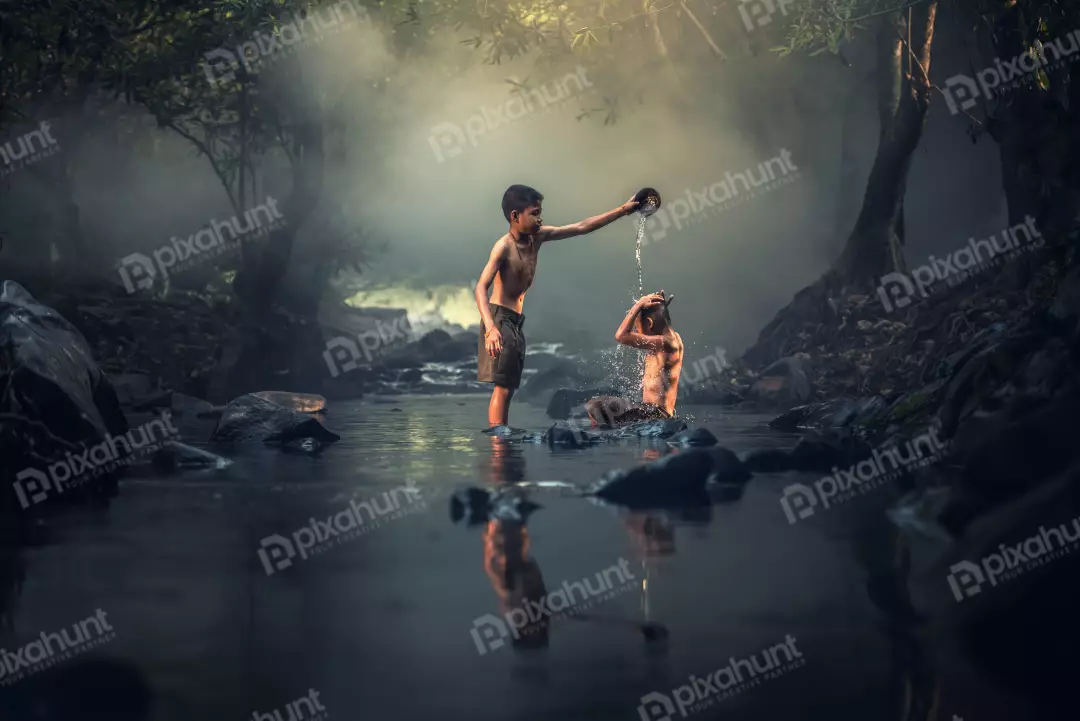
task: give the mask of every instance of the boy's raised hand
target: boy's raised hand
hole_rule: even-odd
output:
[[[641,309],[646,310],[657,305],[665,304],[665,298],[662,292],[649,294],[641,297],[637,302],[637,303]]]

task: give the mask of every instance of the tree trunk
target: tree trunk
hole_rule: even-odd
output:
[[[987,130],[999,147],[1002,170],[1002,183],[1007,203],[1010,226],[1023,223],[1027,217],[1032,217],[1043,235],[1057,236],[1070,230],[1076,222],[1076,204],[1080,197],[1080,175],[1076,172],[1080,158],[1080,75],[1071,64],[1048,71],[1050,90],[1045,90],[1034,84],[1012,90],[997,99],[994,114],[987,113]],[[1018,57],[1028,49],[1021,27],[1023,20],[1020,7],[1016,6],[1005,13],[995,25],[992,40],[995,55],[1005,58]]]
[[[930,89],[927,78],[937,5],[936,1],[887,16],[881,23],[879,34],[879,113],[881,122],[878,150],[872,167],[859,217],[840,257],[833,266],[830,275],[844,285],[865,289],[875,286],[883,275],[904,269],[903,200],[913,154],[921,138],[930,97]],[[904,37],[910,37],[911,48],[909,53]]]

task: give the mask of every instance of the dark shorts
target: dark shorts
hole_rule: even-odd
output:
[[[495,358],[490,357],[485,346],[485,336],[481,334],[478,345],[478,381],[488,383],[492,383],[498,386],[514,389],[519,388],[524,366],[526,343],[522,328],[525,316],[501,305],[492,304],[493,318],[496,327],[501,331],[503,346],[501,353]],[[482,331],[486,333],[487,327]]]
[[[590,416],[594,423],[609,425],[617,425],[648,420],[664,420],[672,417],[664,408],[648,403],[634,403],[626,399],[616,396],[599,396],[588,401],[587,406]]]

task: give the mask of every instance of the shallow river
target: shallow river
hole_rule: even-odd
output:
[[[26,572],[2,646],[9,650],[104,611],[110,630],[95,647],[1,688],[5,712],[13,719],[98,718],[79,714],[99,703],[114,709],[100,718],[199,721],[319,718],[356,719],[578,720],[593,721],[676,718],[859,721],[902,718],[904,700],[936,686],[916,648],[890,631],[872,590],[893,565],[894,537],[881,512],[893,496],[890,489],[791,525],[778,500],[797,475],[756,475],[743,491],[696,513],[622,512],[561,491],[533,490],[530,497],[541,506],[526,523],[454,524],[448,511],[450,493],[465,486],[548,480],[588,483],[610,468],[629,466],[670,451],[662,442],[626,442],[573,451],[495,441],[483,434],[487,398],[469,395],[332,403],[325,422],[343,438],[315,459],[259,449],[232,455],[236,464],[224,471],[128,478],[108,509],[71,511],[49,522],[44,542],[21,552]],[[480,633],[485,615],[503,616],[500,598],[520,586],[554,591],[606,571],[607,589],[547,618],[547,631],[513,640]],[[271,535],[287,538],[358,503],[389,498],[399,506],[356,532],[329,537],[317,551],[287,558],[262,542]],[[767,430],[764,417],[691,406],[680,409],[736,452],[757,446],[791,446],[796,439]],[[934,717],[949,721],[954,710],[986,707],[967,721],[987,719],[1003,704],[977,681],[965,680],[938,689]],[[719,684],[724,666],[770,652],[778,666],[757,674],[743,661],[742,682]],[[511,408],[512,425],[539,431],[551,423],[541,409],[521,404]],[[641,623],[661,624],[667,639],[647,639]]]

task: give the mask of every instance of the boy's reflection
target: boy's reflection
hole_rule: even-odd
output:
[[[544,648],[548,646],[549,618],[536,610],[547,593],[538,563],[529,556],[530,542],[524,521],[491,518],[485,527],[483,559],[485,571],[499,599],[500,615],[504,616],[517,608],[528,618],[528,623],[516,629],[518,638],[512,639],[512,646],[517,649]],[[493,437],[488,479],[495,488],[525,480],[525,458],[520,448],[502,439]],[[523,614],[517,613],[514,617],[521,618]]]
[[[662,515],[655,515],[645,512],[629,512],[623,519],[624,526],[628,529],[634,541],[639,557],[643,560],[651,558],[674,555],[676,551],[674,531],[674,526],[669,519]]]
[[[526,480],[526,464],[524,455],[519,447],[501,438],[490,437],[492,451],[488,461],[487,476],[490,484],[497,486],[509,483],[518,483]]]

